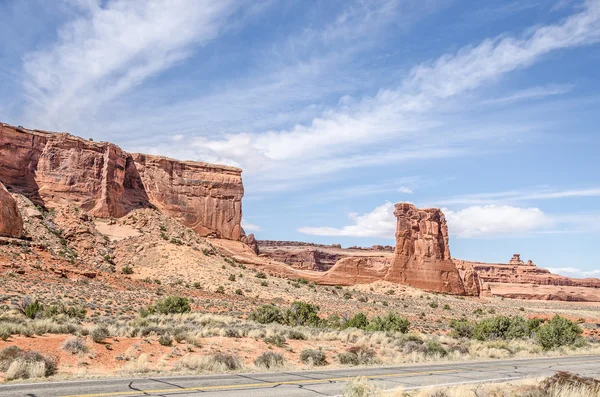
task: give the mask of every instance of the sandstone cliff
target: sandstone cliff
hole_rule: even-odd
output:
[[[23,221],[16,202],[9,192],[6,189],[2,183],[0,183],[0,236],[3,237],[20,238],[23,234]]]
[[[448,243],[448,230],[445,218],[441,210],[433,208],[425,209],[417,209],[413,204],[399,203],[395,207],[394,214],[397,218],[396,241],[396,247],[393,260],[385,279],[389,281],[408,284],[415,287],[433,291],[464,295],[466,292],[458,270],[451,259]]]
[[[13,192],[22,194],[37,204],[46,207],[53,207],[68,203],[74,203],[96,217],[122,217],[133,209],[155,207],[177,219],[203,236],[210,235],[230,239],[239,239],[241,235],[241,202],[243,191],[240,169],[232,167],[196,162],[174,160],[163,157],[128,153],[111,143],[89,141],[64,133],[52,133],[36,130],[29,130],[0,123],[0,182],[11,188]]]

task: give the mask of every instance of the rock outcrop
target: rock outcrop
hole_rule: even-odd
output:
[[[397,217],[396,240],[396,246],[393,261],[384,280],[401,283],[408,284],[414,287],[432,291],[463,295],[466,293],[459,271],[451,259],[448,243],[448,230],[445,218],[441,210],[433,208],[425,209],[417,209],[414,205],[406,203],[397,203],[393,214]]]
[[[587,278],[583,279],[576,279],[554,274],[546,269],[538,267],[530,260],[526,262],[522,261],[519,254],[515,254],[506,264],[474,262],[454,259],[455,264],[459,268],[476,275],[482,296],[501,296],[509,298],[525,299],[580,301],[597,301],[600,296],[600,279]]]
[[[9,192],[6,189],[2,183],[0,183],[0,236],[3,237],[20,238],[23,234],[23,221],[16,202]]]
[[[250,247],[255,254],[259,256],[260,252],[258,241],[255,238],[254,234],[252,232],[251,234],[242,236],[241,241],[249,247]]]
[[[222,238],[238,240],[241,236],[241,201],[243,194],[241,170],[237,168],[190,161],[179,161],[158,156],[127,153],[112,143],[88,141],[65,133],[52,133],[0,124],[0,182],[11,188],[13,192],[22,194],[38,205],[50,208],[72,202],[96,217],[122,217],[133,209],[154,207],[177,219],[203,236],[213,235]]]

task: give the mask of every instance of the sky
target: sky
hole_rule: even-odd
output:
[[[410,202],[420,207],[442,207],[448,221],[453,258],[505,263],[514,253],[563,275],[600,277],[600,122],[600,0],[461,1],[457,0],[284,0],[166,0],[144,1],[110,0],[0,0],[0,121],[29,128],[64,131],[86,138],[114,142],[127,151],[158,154],[175,158],[241,166],[245,190],[243,205],[243,227],[261,239],[295,240],[352,245],[394,244],[393,203]]]

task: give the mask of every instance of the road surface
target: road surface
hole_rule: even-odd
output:
[[[455,363],[412,365],[389,367],[348,368],[291,372],[208,375],[161,377],[129,378],[0,385],[0,397],[135,397],[139,396],[174,397],[265,397],[276,396],[295,397],[318,396],[335,396],[340,394],[346,382],[358,376],[363,376],[375,382],[384,389],[393,389],[401,385],[406,389],[414,389],[426,386],[498,381],[550,375],[559,370],[568,371],[590,376],[600,376],[600,355],[566,357]]]

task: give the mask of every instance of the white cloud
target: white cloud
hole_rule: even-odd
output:
[[[255,232],[260,231],[262,230],[260,226],[250,223],[243,219],[242,220],[241,225],[246,232]]]
[[[403,193],[412,194],[413,192],[413,190],[407,187],[403,186],[402,185],[399,189],[398,187],[398,192]]]
[[[182,141],[184,139],[184,135],[180,134],[179,134],[172,136],[171,139],[176,142]]]
[[[109,1],[103,6],[96,2],[78,2],[80,9],[78,16],[60,29],[57,42],[50,47],[28,54],[24,57],[25,87],[32,105],[29,110],[29,122],[35,125],[51,128],[65,123],[65,117],[76,120],[81,117],[89,118],[103,104],[121,95],[150,77],[170,67],[188,57],[192,48],[201,46],[217,36],[224,28],[230,16],[240,7],[238,2],[227,0],[163,0],[147,2],[133,2],[122,0]]]
[[[305,234],[323,236],[341,236],[364,237],[377,237],[391,239],[395,239],[396,220],[393,214],[394,204],[387,201],[386,203],[376,208],[371,212],[360,215],[350,212],[349,217],[353,224],[342,228],[322,227],[302,227],[297,230]]]
[[[526,233],[550,227],[555,223],[552,219],[537,208],[522,208],[504,205],[489,205],[485,206],[473,206],[457,211],[453,211],[443,208],[449,227],[450,234],[459,237],[476,237],[496,235],[513,235]]]
[[[588,232],[597,230],[600,219],[600,214],[569,214],[555,215],[547,214],[538,208],[524,208],[505,205],[486,205],[484,206],[472,206],[457,210],[442,209],[446,217],[450,235],[462,238],[476,238],[497,236],[512,237],[535,233],[571,233]],[[378,237],[389,239],[393,239],[395,235],[396,219],[393,214],[394,206],[391,202],[387,202],[371,211],[362,215],[350,213],[349,218],[353,223],[339,228],[326,226],[316,227],[302,227],[297,230],[305,234],[323,236]]]
[[[582,12],[569,17],[559,24],[538,27],[530,30],[520,37],[505,37],[485,40],[476,47],[467,46],[455,53],[442,56],[434,61],[421,64],[413,68],[398,90],[380,90],[376,95],[358,100],[344,98],[337,108],[325,111],[309,123],[297,124],[291,128],[251,133],[228,134],[218,139],[198,138],[195,143],[199,152],[206,156],[212,156],[241,166],[250,173],[258,172],[262,175],[275,174],[291,178],[287,171],[303,170],[302,174],[331,172],[357,166],[354,162],[339,163],[338,157],[350,158],[361,150],[363,158],[382,163],[381,149],[364,154],[365,146],[392,141],[399,147],[410,142],[416,145],[431,142],[419,158],[427,158],[431,154],[438,155],[436,151],[449,148],[452,144],[482,139],[481,135],[456,137],[437,133],[432,141],[431,128],[440,124],[429,112],[444,105],[445,99],[476,89],[485,84],[496,81],[507,73],[530,66],[551,51],[600,42],[600,2],[587,2],[587,8]],[[395,162],[397,158],[387,158],[388,162]]]
[[[587,271],[572,267],[564,267],[560,268],[546,268],[552,273],[558,274],[570,277],[581,278],[596,278],[600,277],[600,270],[595,270]]]

